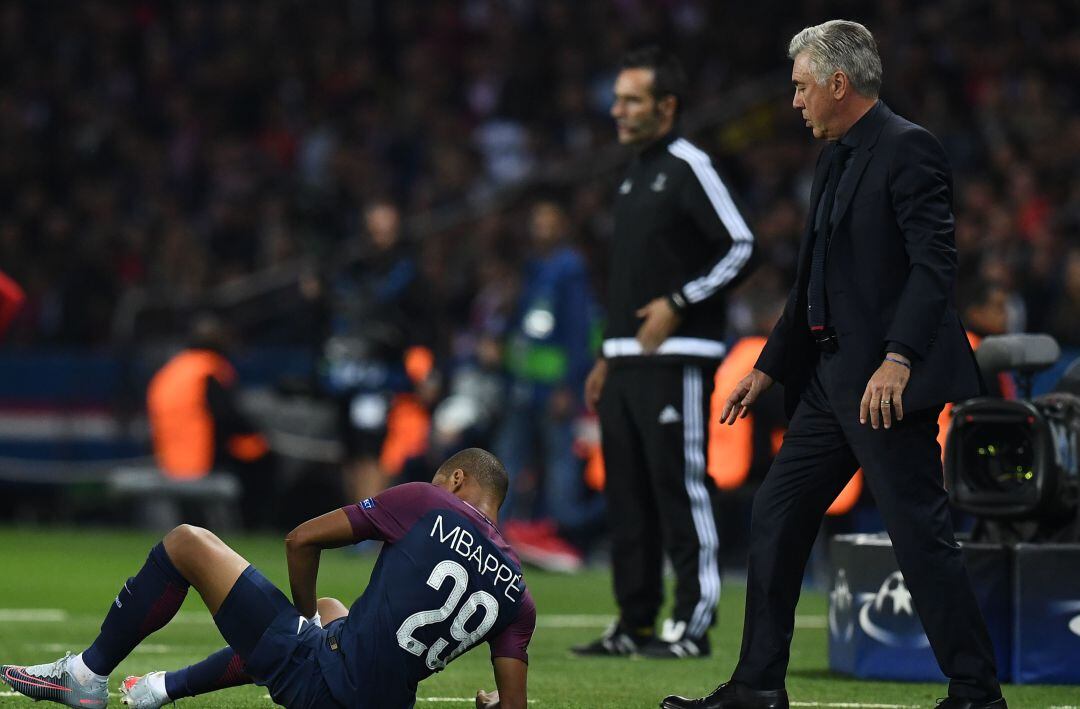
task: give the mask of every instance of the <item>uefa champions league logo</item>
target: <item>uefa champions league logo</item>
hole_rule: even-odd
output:
[[[860,609],[858,619],[861,628],[867,635],[883,644],[893,647],[916,648],[929,647],[929,642],[913,609],[911,597],[900,570],[889,575],[869,602],[865,602]]]
[[[851,592],[845,569],[838,569],[830,597],[828,621],[831,635],[844,642],[850,641],[853,636],[856,619],[861,630],[869,637],[885,645],[892,647],[916,649],[928,647],[929,642],[913,607],[911,597],[900,571],[892,572],[883,582],[876,593],[860,593],[856,596]]]
[[[1080,614],[1076,614],[1080,611],[1080,601],[1063,601],[1052,604],[1052,607],[1055,614],[1064,615],[1073,615],[1067,622],[1067,627],[1070,632],[1079,637],[1080,637]]]

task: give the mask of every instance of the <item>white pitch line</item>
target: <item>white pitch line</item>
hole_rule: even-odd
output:
[[[609,615],[568,614],[542,614],[537,617],[537,628],[565,629],[586,628],[603,628],[609,626],[613,617]],[[823,615],[797,615],[795,621],[796,628],[815,629],[823,629],[827,627],[827,618]]]
[[[475,697],[471,698],[449,697],[425,697],[416,699],[417,702],[429,702],[433,703],[437,702],[448,703],[460,703],[475,704]],[[537,701],[530,699],[526,701],[531,704]]]
[[[132,649],[132,654],[165,654],[195,652],[200,652],[204,646],[184,646],[163,644],[143,643]],[[32,649],[47,652],[66,652],[72,650],[72,644],[47,643],[43,644],[36,644],[28,646]]]
[[[794,701],[789,704],[795,707],[818,707],[832,709],[917,709],[918,705],[910,705],[871,703],[831,702],[800,702]],[[416,702],[439,703],[456,703],[471,704],[475,703],[475,698],[449,697],[424,697],[417,698]],[[0,691],[0,697],[17,697],[25,695],[12,691]],[[1072,706],[1057,706],[1052,709],[1077,709]],[[110,696],[121,696],[115,692],[110,692]],[[529,698],[528,703],[533,704],[537,701]],[[270,700],[268,693],[263,699]]]
[[[805,702],[791,701],[790,706],[807,707],[817,707],[843,709],[917,709],[918,705],[885,704],[881,703],[862,703],[840,702]]]
[[[90,614],[82,613],[73,615],[61,609],[0,609],[0,622],[38,622],[42,623],[59,622],[71,622],[75,623],[84,622],[96,624],[100,624],[103,614]],[[214,625],[213,618],[205,611],[180,611],[170,622],[171,624],[192,625]]]
[[[415,702],[442,703],[461,703],[475,705],[475,697],[471,698],[455,697],[418,697]],[[528,699],[527,703],[532,704],[538,700]],[[263,699],[270,700],[271,698],[268,693]]]
[[[0,608],[0,622],[65,622],[71,620],[98,621],[100,616],[92,615],[71,616],[66,610],[53,608],[36,608],[8,609]],[[589,614],[540,614],[537,619],[537,626],[541,628],[564,629],[587,628],[603,628],[609,626],[613,617],[609,615]],[[197,611],[181,611],[172,619],[171,623],[198,625],[213,625],[213,619],[208,613]],[[822,615],[797,615],[795,621],[795,627],[817,629],[828,627],[826,617]]]
[[[69,616],[63,609],[42,608],[10,609],[4,608],[0,608],[0,622],[62,622],[67,620]]]
[[[66,652],[71,650],[71,646],[57,643],[47,643],[43,644],[35,644],[27,646],[31,649],[52,653],[57,652]]]
[[[0,691],[0,698],[7,697],[24,697],[26,696],[18,692],[12,691]],[[123,696],[118,692],[111,692],[110,690],[109,695],[111,697],[118,697]]]
[[[599,615],[567,614],[563,615],[551,614],[539,614],[536,623],[538,628],[604,628],[611,624],[612,615]]]
[[[37,622],[41,623],[64,622],[75,619],[79,620],[98,621],[98,616],[81,616],[73,617],[63,609],[48,608],[0,609],[0,622]],[[575,629],[606,628],[611,622],[613,616],[592,614],[540,614],[537,619],[537,627],[553,629]],[[181,611],[172,619],[171,623],[197,625],[213,625],[213,618],[204,612],[188,611]],[[822,615],[796,615],[795,627],[807,629],[822,629],[827,627],[827,618]]]

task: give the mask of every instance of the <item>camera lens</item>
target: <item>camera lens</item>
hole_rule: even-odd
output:
[[[1038,503],[1038,491],[1035,484],[1035,450],[1030,429],[1012,422],[982,422],[967,426],[962,442],[962,476],[964,484],[974,493],[1001,493],[1004,499],[1014,503],[1024,501],[1034,504]]]

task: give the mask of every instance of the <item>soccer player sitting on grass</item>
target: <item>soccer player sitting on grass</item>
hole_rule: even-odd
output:
[[[3,665],[0,676],[20,694],[76,707],[105,707],[108,702],[108,675],[145,638],[168,623],[181,606],[190,585],[197,589],[229,647],[186,669],[126,680],[121,688],[125,705],[155,708],[180,697],[249,682],[268,687],[272,700],[287,707],[412,708],[418,683],[482,641],[490,642],[497,692],[477,694],[478,707],[526,707],[527,649],[535,624],[535,605],[521,577],[520,564],[493,522],[507,489],[507,474],[496,456],[475,447],[453,455],[439,467],[431,483],[408,483],[299,525],[285,540],[293,604],[256,569],[209,531],[182,524],[153,548],[141,570],[124,584],[109,610],[96,640],[79,655],[69,655],[52,663],[28,667]],[[323,627],[317,612],[316,580],[321,550],[367,539],[379,539],[385,542],[366,589],[349,610],[333,599],[322,599]]]

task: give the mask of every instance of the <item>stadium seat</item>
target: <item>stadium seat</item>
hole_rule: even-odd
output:
[[[163,475],[155,466],[117,468],[109,473],[105,484],[111,498],[124,502],[132,511],[134,520],[139,526],[158,531],[166,531],[189,519],[184,510],[197,510],[197,515],[207,527],[217,530],[233,529],[239,526],[240,515],[237,505],[241,492],[240,482],[231,474],[217,471],[197,480],[174,480]]]

